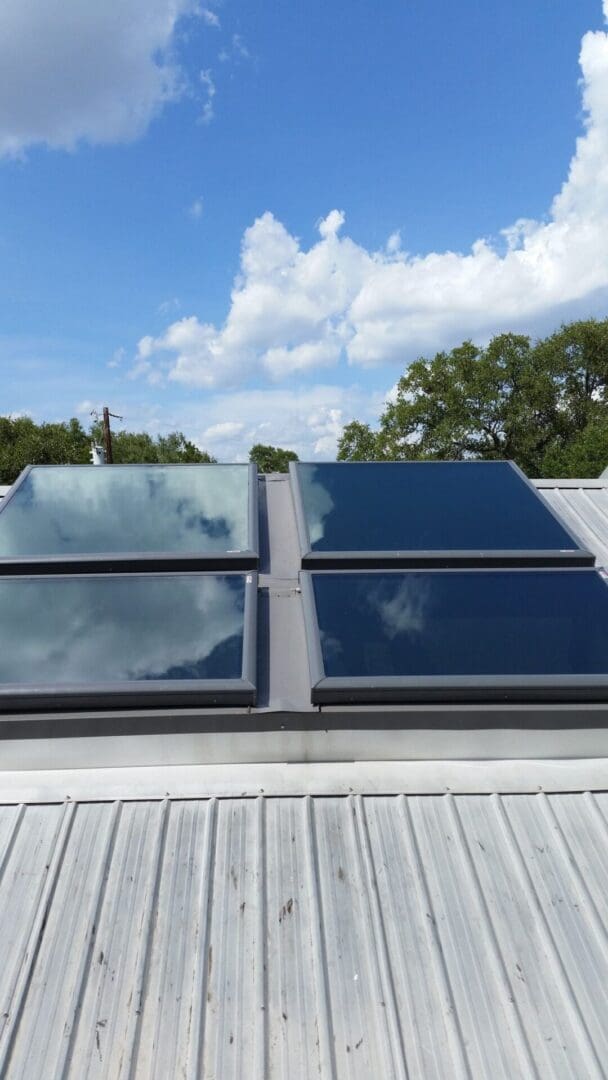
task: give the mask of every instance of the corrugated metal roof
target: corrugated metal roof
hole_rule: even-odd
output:
[[[1,808],[0,953],[1,986],[0,1075],[13,1078],[64,1077],[244,1078],[301,1078],[602,1077],[608,1057],[608,949],[605,930],[608,900],[608,794],[565,795],[283,798],[68,804]]]
[[[576,479],[570,480],[535,480],[534,483],[552,507],[575,532],[585,546],[595,554],[599,565],[608,566],[608,476],[595,480]]]

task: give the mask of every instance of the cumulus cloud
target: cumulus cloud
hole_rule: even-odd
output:
[[[186,78],[175,57],[175,30],[181,17],[202,15],[208,24],[211,11],[201,13],[193,0],[109,0],[94,4],[71,0],[51,4],[43,0],[3,0],[0,27],[0,154],[18,156],[30,145],[43,144],[56,148],[72,149],[81,139],[94,143],[126,142],[140,135],[166,103],[178,99],[186,90]]]
[[[585,128],[576,145],[568,176],[542,222],[523,218],[505,228],[498,242],[478,238],[467,253],[449,251],[418,256],[403,251],[400,231],[394,231],[381,251],[369,251],[344,234],[345,212],[334,209],[318,224],[319,240],[307,249],[268,211],[243,234],[240,265],[226,322],[220,327],[191,316],[171,324],[162,336],[142,338],[137,358],[143,374],[207,388],[234,385],[256,378],[279,379],[345,361],[360,366],[407,362],[420,353],[452,345],[469,336],[482,340],[503,329],[540,332],[571,313],[586,315],[605,310],[608,292],[608,34],[600,31],[585,34],[580,53]],[[608,0],[603,3],[608,18]]]
[[[241,434],[244,428],[244,423],[233,421],[226,421],[211,425],[203,433],[202,438],[206,443],[229,440]]]
[[[259,388],[246,391],[222,392],[205,397],[198,406],[192,401],[186,410],[180,409],[179,425],[202,448],[208,448],[222,460],[245,460],[251,446],[259,442],[282,446],[296,451],[302,460],[321,460],[335,458],[337,441],[344,424],[354,415],[370,420],[377,415],[383,401],[381,393],[370,393],[357,386],[346,387],[330,384],[284,388]]]

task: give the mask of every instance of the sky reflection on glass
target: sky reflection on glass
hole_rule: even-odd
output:
[[[409,463],[300,464],[296,466],[300,480],[303,506],[312,551],[378,551],[575,550],[573,540],[537,495],[507,462],[415,462]]]
[[[243,649],[245,578],[241,575],[186,575],[125,577],[101,577],[0,578],[0,684],[84,684],[142,680],[241,679]]]
[[[329,677],[480,675],[565,675],[608,673],[608,587],[597,571],[495,571],[312,574],[312,579],[325,673]]]
[[[248,466],[234,465],[224,466],[203,465],[183,467],[147,466],[79,467],[49,467],[33,469],[0,514],[0,557],[118,553],[143,553],[156,552],[205,554],[247,550],[249,546]]]

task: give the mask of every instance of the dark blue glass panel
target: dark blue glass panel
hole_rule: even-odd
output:
[[[515,676],[608,674],[608,585],[595,570],[492,570],[484,571],[443,571],[312,573],[312,579],[325,675],[331,677]]]
[[[153,466],[101,466],[33,468],[0,511],[0,557],[164,552],[173,554],[190,553],[204,555],[248,550],[249,546],[249,470],[247,465]]]
[[[296,466],[300,482],[304,515],[312,552],[386,552],[528,550],[576,551],[578,546],[533,489],[508,462],[417,462],[413,463],[346,463],[300,464]]]
[[[5,684],[61,686],[67,684],[80,685],[157,680],[221,680],[242,678],[243,655],[245,578],[241,575],[176,575],[116,576],[102,575],[95,577],[0,578],[0,687]]]

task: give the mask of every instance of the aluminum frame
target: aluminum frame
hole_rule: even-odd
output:
[[[608,673],[602,675],[486,676],[417,676],[329,677],[325,673],[312,579],[313,575],[323,576],[322,571],[305,571],[300,572],[300,577],[311,686],[311,704],[316,705],[349,704],[486,704],[531,704],[608,702]],[[589,567],[571,567],[569,573],[594,573],[603,578],[599,571]],[[508,567],[506,572],[525,573],[539,569],[528,567]],[[432,572],[443,574],[460,572],[461,567],[437,568]],[[473,575],[486,573],[496,568],[486,566],[465,571]],[[385,571],[373,570],[369,573],[402,573],[401,568]],[[340,574],[352,574],[357,572],[351,568],[334,571]],[[557,567],[541,567],[542,572],[554,573]]]
[[[0,575],[23,574],[50,574],[72,572],[77,573],[157,572],[177,570],[218,569],[241,571],[258,569],[259,563],[259,524],[257,467],[251,462],[248,467],[248,549],[236,552],[114,552],[8,556],[0,556]],[[90,465],[27,465],[0,503],[0,515],[4,513],[16,493],[34,469],[68,468],[72,469],[95,468]],[[135,468],[204,468],[202,463],[170,463],[165,465],[146,464],[99,466],[112,469]],[[226,463],[217,463],[213,468],[224,468]]]
[[[80,684],[34,684],[0,683],[0,721],[3,714],[14,712],[41,712],[47,710],[89,710],[130,708],[134,709],[211,706],[253,706],[257,703],[257,572],[204,571],[164,572],[165,577],[203,577],[218,576],[243,577],[245,581],[242,670],[239,679],[121,681]],[[105,579],[106,575],[98,573],[70,574],[23,575],[23,580],[40,580],[44,578],[83,579]],[[150,578],[149,573],[116,573],[115,578]],[[0,580],[14,580],[14,575],[0,575]]]
[[[565,550],[554,549],[404,550],[378,550],[312,551],[306,519],[298,466],[307,462],[289,462],[289,474],[300,549],[302,570],[374,569],[473,568],[481,565],[491,568],[507,568],[544,567],[550,564],[556,567],[594,567],[595,555],[586,549],[574,532],[557,514],[515,462],[509,461],[484,462],[499,465],[509,464],[541,502],[548,513],[573,541],[573,548]],[[356,466],[360,462],[340,462],[341,467]],[[456,463],[464,466],[477,464],[474,460]],[[442,463],[434,461],[415,463],[430,466]],[[365,462],[372,465],[381,466],[386,462]]]

